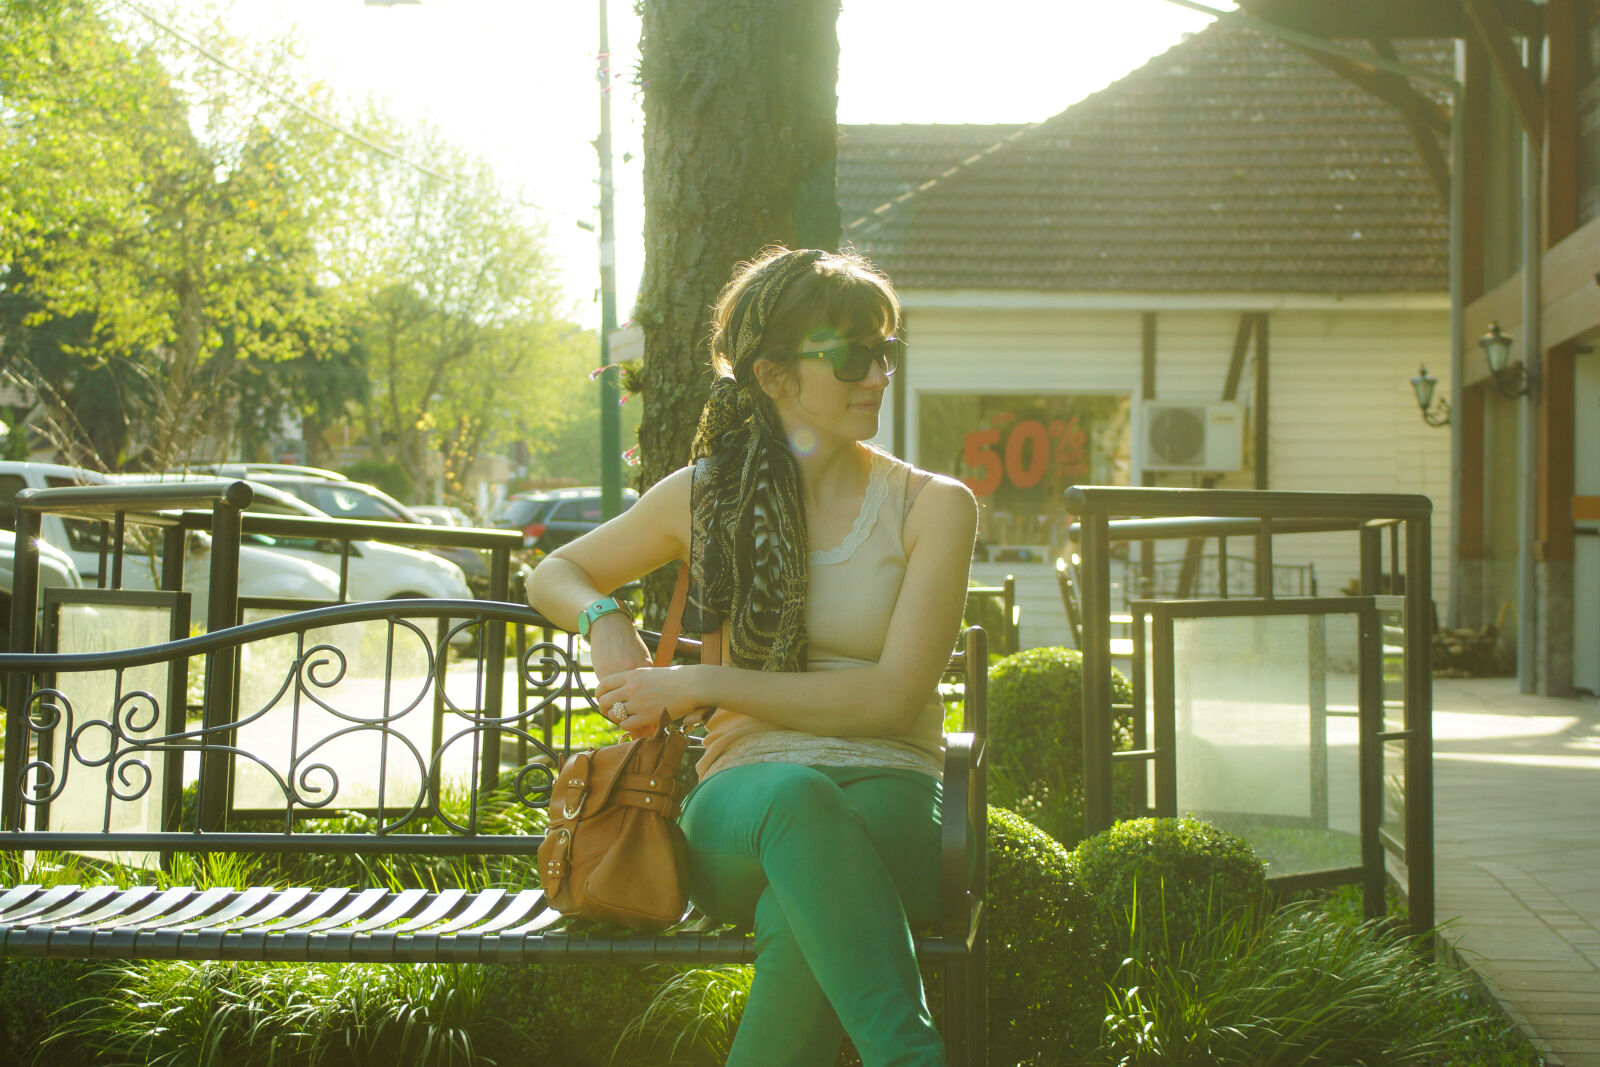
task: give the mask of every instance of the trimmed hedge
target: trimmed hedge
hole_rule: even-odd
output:
[[[1130,930],[1156,923],[1165,931],[1159,942],[1178,946],[1202,932],[1260,911],[1266,895],[1265,870],[1246,841],[1197,819],[1143,818],[1125,821],[1079,844],[1074,854],[1080,883],[1088,896],[1107,941],[1108,961],[1114,964],[1126,952]]]
[[[991,1063],[1012,1065],[1057,1064],[1072,1050],[1094,1041],[1098,1017],[1096,1011],[1101,992],[1097,923],[1093,905],[1080,886],[1073,855],[1056,840],[1010,810],[993,806],[988,809],[987,980],[989,1057]]]
[[[54,1029],[88,1011],[85,1000],[102,994],[110,989],[112,980],[102,961],[29,957],[0,957],[0,1067],[31,1067],[36,1064],[41,1044]],[[62,1063],[62,1056],[52,1057]]]
[[[1014,810],[1069,848],[1083,838],[1082,652],[1059,647],[1040,647],[996,660],[989,671],[989,748],[991,764],[990,796],[998,805]],[[1122,763],[1113,767],[1114,813],[1121,818],[1144,811],[1135,768]],[[1116,716],[1113,725],[1113,749],[1132,748],[1133,725],[1130,713]],[[1126,704],[1132,700],[1132,686],[1120,672],[1112,672],[1114,702]]]

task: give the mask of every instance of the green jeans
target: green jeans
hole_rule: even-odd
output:
[[[864,767],[811,767],[778,762],[737,766],[712,775],[693,791],[680,818],[690,847],[691,895],[699,909],[720,920],[754,926],[757,950],[753,983],[728,1062],[729,1067],[832,1067],[847,1032],[867,1067],[926,1067],[946,1064],[943,1044],[926,1007],[910,929],[936,921],[939,902],[939,782],[916,772]]]

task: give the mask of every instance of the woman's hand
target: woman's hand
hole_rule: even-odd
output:
[[[653,736],[663,711],[674,721],[690,716],[709,703],[703,694],[706,667],[698,665],[680,665],[657,668],[646,666],[605,675],[600,678],[596,693],[597,701],[603,714],[611,718],[611,709],[618,703],[625,705],[626,715],[613,721],[635,738]]]

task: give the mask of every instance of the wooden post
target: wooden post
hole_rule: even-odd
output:
[[[1576,0],[1548,0],[1544,6],[1548,60],[1544,93],[1545,115],[1544,165],[1543,170],[1546,186],[1543,202],[1543,248],[1549,249],[1576,229],[1578,213],[1577,169],[1577,77],[1579,20]]]
[[[1254,401],[1256,408],[1254,432],[1255,436],[1255,488],[1260,491],[1269,488],[1270,392],[1269,367],[1268,315],[1263,312],[1255,315],[1255,330],[1256,352]]]
[[[1535,559],[1540,562],[1569,561],[1575,558],[1572,501],[1575,490],[1575,409],[1573,391],[1575,384],[1574,352],[1569,344],[1546,352],[1538,413],[1537,446],[1539,480],[1536,516],[1537,529],[1534,547]]]
[[[1462,95],[1463,164],[1462,219],[1462,306],[1477,300],[1485,291],[1486,226],[1486,133],[1488,125],[1488,79],[1492,76],[1484,49],[1470,36],[1464,43],[1465,61]]]

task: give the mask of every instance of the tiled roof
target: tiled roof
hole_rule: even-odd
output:
[[[1396,110],[1277,40],[1219,21],[1111,86],[1046,121],[1032,126],[842,126],[838,190],[847,241],[866,251],[905,288],[1057,291],[1308,292],[1323,293],[1442,292],[1447,289],[1448,237],[1446,213]],[[1449,46],[1424,43],[1402,50],[1402,60],[1449,71]]]

